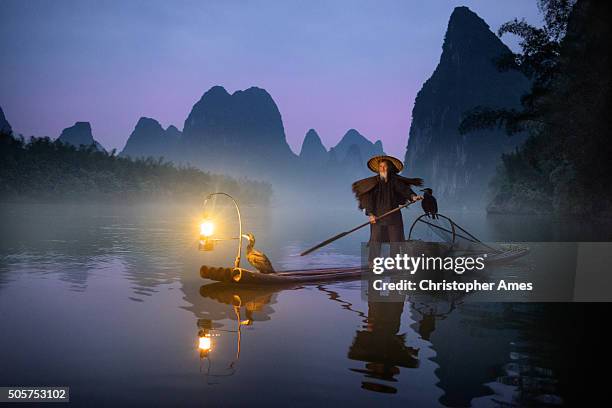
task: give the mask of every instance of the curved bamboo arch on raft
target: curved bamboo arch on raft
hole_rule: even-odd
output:
[[[450,218],[439,213],[435,215],[444,219],[450,222],[451,226],[451,230],[434,224],[421,219],[425,217],[429,218],[428,214],[424,214],[418,217],[413,223],[409,231],[408,238],[409,240],[412,239],[412,233],[415,226],[417,222],[421,222],[430,226],[444,231],[452,234],[452,240],[451,244],[454,245],[457,237],[461,238],[474,243],[477,243],[496,252],[500,252],[500,250],[492,247],[484,243],[466,230],[457,224]],[[467,235],[467,237],[457,232],[457,229]]]
[[[239,226],[238,245],[237,254],[235,258],[234,265],[233,269],[231,271],[231,275],[232,279],[236,282],[240,281],[242,277],[242,272],[243,270],[240,266],[242,247],[243,230],[241,212],[238,204],[236,200],[230,194],[223,192],[214,192],[206,196],[203,206],[204,214],[208,202],[211,197],[218,195],[224,196],[229,198],[233,202],[237,215],[238,222]]]
[[[421,222],[428,225],[439,229],[452,234],[452,239],[451,244],[454,245],[457,234],[456,235],[455,223],[450,218],[445,216],[441,214],[436,214],[436,216],[440,217],[449,221],[451,226],[451,231],[445,228],[434,224],[427,221],[421,219],[425,217],[430,218],[429,214],[423,214],[414,220],[410,228],[408,236],[408,240],[412,240],[412,233],[414,228],[418,222]]]

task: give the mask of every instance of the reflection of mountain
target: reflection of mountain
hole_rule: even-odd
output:
[[[118,279],[124,278],[131,283],[129,298],[135,301],[141,301],[156,292],[158,286],[173,282],[184,264],[183,253],[186,248],[193,248],[192,242],[185,242],[186,237],[183,230],[168,227],[174,221],[162,221],[147,216],[144,207],[119,209],[91,205],[57,206],[38,206],[26,205],[20,208],[6,207],[0,214],[0,254],[5,255],[5,260],[0,267],[0,275],[5,268],[13,273],[54,274],[60,280],[68,283],[70,291],[86,291],[90,277],[98,273],[109,274]]]
[[[414,376],[426,378],[433,365],[423,362],[420,347],[433,348],[436,356],[432,359],[439,365],[435,372],[438,380],[437,385],[444,393],[440,402],[452,406],[464,406],[472,400],[490,395],[492,381],[511,382],[514,368],[508,363],[512,354],[512,340],[520,340],[519,327],[528,336],[533,334],[522,321],[533,317],[522,315],[513,309],[513,305],[478,305],[457,307],[452,300],[432,298],[426,296],[417,303],[409,303],[410,313],[415,322],[415,330],[402,333],[401,327],[403,312],[407,306],[402,302],[369,302],[366,317],[352,303],[341,298],[338,292],[322,285],[317,288],[328,294],[330,300],[339,304],[341,308],[364,318],[364,326],[357,331],[348,351],[348,358],[353,360],[349,370],[362,375],[361,386],[365,390],[381,393],[401,393],[406,384],[415,382]],[[184,309],[191,311],[198,320],[193,330],[202,329],[213,334],[239,330],[241,325],[249,325],[254,322],[269,320],[274,311],[271,307],[276,301],[276,289],[239,287],[216,283],[200,286],[184,281],[183,288],[184,298],[190,305]],[[213,340],[227,342],[229,353],[224,356],[233,356],[235,337],[213,337]],[[555,389],[540,383],[537,391],[554,393]],[[411,369],[411,374],[407,373],[400,377],[402,368]],[[355,366],[354,361],[364,362],[363,366]],[[235,321],[237,325],[227,324],[227,320]],[[408,341],[419,344],[415,346],[407,345]],[[417,341],[415,335],[421,335],[422,341]],[[528,343],[522,343],[521,353]],[[432,355],[430,351],[424,355]]]
[[[500,72],[495,65],[495,59],[509,51],[483,20],[466,7],[457,7],[450,17],[439,64],[433,74],[424,84],[415,101],[405,163],[414,175],[424,178],[426,184],[434,189],[442,199],[463,205],[484,206],[483,200],[489,181],[493,175],[502,152],[507,152],[522,142],[523,138],[519,137],[508,138],[502,130],[490,130],[460,135],[457,129],[464,112],[477,106],[502,107],[517,106],[520,98],[528,88],[528,80],[516,71]]]
[[[69,283],[69,290],[78,292],[85,291],[92,272],[114,248],[113,238],[100,232],[106,221],[100,217],[92,217],[90,211],[71,208],[63,214],[54,213],[50,217],[45,208],[35,208],[28,212],[29,206],[18,210],[9,208],[1,213],[0,226],[0,254],[9,254],[2,263],[3,267],[15,273],[56,274],[59,280]]]
[[[439,401],[446,406],[461,407],[473,406],[475,401],[480,401],[483,406],[488,406],[494,401],[511,405],[526,406],[547,400],[553,401],[558,400],[559,389],[555,375],[550,368],[558,364],[564,357],[553,348],[551,343],[555,337],[554,329],[542,326],[554,321],[551,317],[545,318],[540,309],[542,305],[524,305],[493,303],[470,303],[444,308],[445,311],[435,310],[435,302],[425,302],[413,305],[413,317],[416,321],[415,327],[424,339],[429,341],[436,354],[434,360],[439,366],[435,373],[439,379],[438,386],[445,392]],[[536,362],[532,358],[543,347],[549,347],[548,357]]]
[[[546,403],[559,404],[562,399],[561,393],[571,371],[574,345],[571,341],[559,342],[558,338],[565,336],[576,312],[563,305],[550,306],[491,303],[464,303],[465,296],[456,296],[420,294],[410,300],[410,314],[415,323],[411,326],[414,331],[400,334],[404,302],[369,302],[365,328],[358,330],[348,353],[349,359],[365,361],[365,367],[350,370],[364,374],[362,388],[375,392],[388,393],[401,393],[400,379],[401,367],[415,369],[414,374],[422,377],[427,362],[419,360],[435,351],[432,361],[438,364],[435,374],[438,380],[437,385],[443,392],[439,402],[446,406],[489,406],[495,402],[509,405],[528,406]],[[349,302],[339,299],[336,292],[325,288],[331,300],[341,303],[343,308],[358,313]],[[421,340],[416,342],[420,348],[406,346],[407,334],[417,334]],[[564,324],[558,324],[558,316],[569,316]],[[547,353],[540,352],[547,348]]]

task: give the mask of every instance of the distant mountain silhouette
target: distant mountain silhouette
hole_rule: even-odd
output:
[[[411,176],[424,178],[426,186],[433,188],[435,194],[442,199],[440,205],[444,209],[444,201],[453,206],[480,207],[486,205],[485,198],[488,184],[493,175],[502,153],[511,150],[525,139],[519,136],[508,138],[502,131],[490,130],[460,135],[457,129],[464,113],[477,106],[500,107],[518,106],[520,98],[529,88],[529,83],[525,76],[515,71],[499,72],[495,60],[509,50],[482,19],[466,7],[456,7],[451,15],[442,49],[440,61],[432,76],[425,82],[415,101],[405,162]]]
[[[162,127],[156,120],[142,116],[138,121],[134,130],[129,137],[123,150],[120,155],[136,158],[141,157],[161,157],[169,159],[175,156],[175,151],[182,133],[175,126],[170,126],[165,131]]]
[[[336,157],[340,162],[344,162],[352,146],[356,145],[362,157],[366,157],[369,158],[376,155],[380,155],[384,154],[381,140],[379,140],[373,143],[361,134],[356,129],[349,129],[346,133],[335,147],[331,148],[335,153]],[[350,156],[354,159],[354,149]]]
[[[12,132],[12,130],[11,126],[7,120],[1,107],[0,108],[0,131],[7,132]]]
[[[105,149],[93,138],[91,126],[89,122],[77,122],[72,126],[64,129],[58,139],[61,142],[72,145],[76,147],[86,146],[87,147],[94,145],[99,150],[104,151]]]
[[[306,134],[302,144],[301,150],[299,156],[301,160],[305,162],[318,163],[327,163],[329,160],[329,154],[325,147],[322,143],[320,137],[314,129],[310,129]]]
[[[334,178],[326,177],[327,188],[340,185],[349,186],[352,178],[358,178],[367,173],[365,162],[370,156],[383,153],[382,142],[373,143],[354,129],[350,129],[335,147],[328,152],[315,130],[310,128],[305,137],[299,156],[294,154],[287,143],[281,115],[275,102],[266,90],[255,87],[229,94],[222,86],[214,86],[204,93],[200,100],[195,103],[185,122],[182,133],[173,125],[164,130],[155,119],[141,117],[120,155],[134,157],[162,157],[175,163],[192,165],[211,172],[267,180],[289,186],[310,184],[310,179],[319,180],[321,176],[335,174]]]
[[[360,147],[356,144],[351,144],[343,158],[341,162],[342,166],[347,170],[352,170],[360,172],[366,168],[365,163],[370,158],[369,154],[365,160]]]
[[[222,171],[236,174],[256,176],[268,175],[278,170],[280,164],[288,165],[296,161],[297,157],[291,150],[287,142],[281,116],[276,104],[266,90],[255,87],[229,94],[222,86],[215,86],[205,93],[193,107],[185,122],[183,130],[183,140],[179,149],[179,154],[193,164],[203,166],[212,171]]]
[[[166,128],[165,133],[166,131],[166,137],[170,138],[170,140],[174,140],[178,142],[178,141],[182,136],[182,132],[177,129],[174,125],[171,125]]]

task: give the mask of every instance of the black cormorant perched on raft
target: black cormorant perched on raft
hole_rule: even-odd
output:
[[[275,273],[275,271],[270,261],[265,254],[255,249],[254,250],[255,240],[255,236],[251,233],[244,235],[248,238],[247,255],[247,260],[252,266],[256,268],[258,272],[266,274]]]
[[[421,190],[425,193],[421,204],[423,211],[430,217],[434,219],[438,218],[437,214],[438,212],[437,199],[433,196],[433,192],[431,188],[426,188]]]

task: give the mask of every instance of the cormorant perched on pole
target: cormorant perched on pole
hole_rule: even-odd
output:
[[[247,260],[252,266],[256,268],[258,272],[266,274],[275,273],[275,271],[270,261],[265,254],[261,252],[254,249],[255,241],[255,236],[251,233],[249,233],[244,236],[248,239],[247,254]]]
[[[426,188],[421,190],[424,194],[423,199],[421,204],[422,208],[426,214],[430,217],[434,219],[438,218],[437,214],[438,212],[437,199],[433,196],[433,192],[431,188]]]

